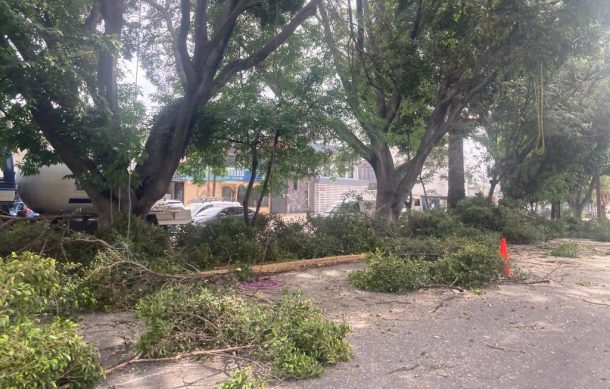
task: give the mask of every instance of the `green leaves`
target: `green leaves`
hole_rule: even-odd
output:
[[[217,290],[185,285],[162,290],[142,300],[137,307],[137,315],[149,327],[139,340],[138,347],[146,356],[167,356],[183,351],[229,346],[252,346],[251,356],[271,364],[278,376],[288,378],[303,378],[319,376],[326,365],[348,360],[350,347],[344,340],[350,328],[345,324],[336,324],[324,319],[321,311],[309,301],[303,300],[297,295],[286,293],[280,301],[269,306],[250,300],[243,300],[232,291],[224,289]]]
[[[57,301],[58,305],[56,312],[71,308],[65,292],[74,294],[80,291],[70,290],[71,282],[57,270],[55,261],[29,252],[13,254],[0,263],[0,387],[54,387],[65,384],[80,388],[91,387],[103,376],[103,370],[93,347],[85,343],[81,336],[76,333],[77,325],[69,320],[56,317],[46,318],[42,314],[48,313],[53,301]]]

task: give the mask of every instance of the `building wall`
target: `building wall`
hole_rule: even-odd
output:
[[[334,180],[326,178],[320,178],[313,184],[314,202],[313,211],[317,213],[324,211],[327,207],[336,202],[344,199],[350,192],[362,192],[367,191],[369,187],[369,183],[365,181],[354,179],[340,179]]]

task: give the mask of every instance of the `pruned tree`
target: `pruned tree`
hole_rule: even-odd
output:
[[[314,0],[304,5],[301,0],[275,2],[261,0],[191,1],[147,0],[135,1],[119,0],[67,1],[32,0],[26,1],[10,0],[0,3],[1,17],[0,51],[5,65],[0,71],[0,88],[6,116],[14,121],[17,141],[14,145],[27,148],[28,143],[37,143],[38,151],[46,152],[51,147],[58,158],[68,166],[91,199],[97,211],[101,227],[110,225],[110,210],[118,205],[118,198],[123,194],[123,209],[141,216],[164,194],[191,138],[195,112],[216,96],[237,73],[247,70],[264,60],[290,37],[303,21],[314,14],[319,0]],[[158,113],[147,123],[140,117],[135,126],[128,127],[122,119],[126,103],[120,92],[123,79],[120,62],[139,51],[149,54],[149,60],[156,56],[156,61],[143,61],[151,79],[168,86]],[[255,25],[253,36],[243,36],[237,33],[243,24]],[[48,163],[50,159],[32,155],[30,161]],[[133,161],[136,161],[131,181],[128,176]],[[27,140],[32,135],[37,141]]]
[[[397,218],[407,196],[417,179],[428,154],[453,126],[468,105],[497,78],[508,79],[519,66],[528,61],[536,63],[543,57],[549,63],[562,60],[566,53],[576,47],[572,43],[591,34],[591,3],[540,1],[534,3],[517,0],[502,1],[470,0],[465,1],[377,0],[358,0],[354,10],[350,2],[327,2],[319,8],[326,43],[334,58],[336,71],[345,92],[346,102],[357,124],[341,128],[336,133],[373,167],[377,178],[377,218],[388,224]]]

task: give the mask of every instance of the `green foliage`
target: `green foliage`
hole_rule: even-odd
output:
[[[559,257],[565,257],[574,258],[578,257],[581,251],[581,248],[579,244],[575,242],[563,242],[551,248],[548,252],[549,255]]]
[[[126,252],[114,250],[105,250],[99,252],[89,266],[83,269],[81,276],[83,284],[91,293],[95,297],[96,303],[95,307],[99,309],[131,309],[139,299],[156,291],[169,281],[180,280],[180,275],[174,280],[173,275],[190,273],[194,269],[185,267],[176,257],[166,257],[154,258],[149,261],[143,261],[137,258],[129,257]]]
[[[350,328],[346,325],[333,323],[325,320],[321,311],[313,306],[311,302],[302,300],[297,295],[285,294],[280,301],[268,305],[244,300],[231,291],[223,289],[217,290],[191,286],[178,286],[165,289],[143,299],[137,304],[137,315],[148,328],[136,345],[145,356],[158,357],[167,356],[188,350],[233,346],[243,346],[252,345],[251,355],[272,364],[277,375],[284,377],[301,378],[317,376],[323,371],[323,366],[349,359],[349,345],[343,341]]]
[[[497,239],[479,237],[474,239],[452,237],[445,240],[413,240],[410,245],[407,240],[402,240],[400,246],[386,246],[385,252],[379,251],[369,256],[366,261],[367,268],[349,273],[349,279],[356,287],[366,290],[397,293],[405,293],[432,283],[439,283],[470,288],[477,288],[490,284],[498,279],[501,262],[496,245]],[[419,258],[403,250],[416,249],[420,256]],[[424,256],[436,259],[436,261],[424,260]],[[390,252],[398,247],[399,254]],[[426,254],[425,249],[433,250]]]
[[[93,387],[103,376],[103,371],[94,347],[85,343],[81,336],[77,334],[77,325],[69,320],[56,319],[49,323],[42,324],[38,320],[31,318],[26,318],[8,327],[0,326],[0,386],[9,388],[20,387],[54,387],[65,385],[76,388],[86,388]]]
[[[372,219],[363,214],[357,213],[341,213],[323,217],[308,216],[308,221],[316,238],[321,238],[321,244],[325,245],[331,250],[327,255],[348,254],[360,253],[372,250],[376,246],[378,234],[375,223]]]
[[[237,369],[231,372],[229,379],[223,382],[219,385],[219,389],[263,389],[268,388],[264,381],[254,373],[252,367],[248,366],[241,369]]]
[[[407,235],[414,237],[427,237],[431,236],[440,237],[446,237],[452,235],[458,234],[463,227],[463,224],[457,219],[450,216],[442,210],[431,210],[433,211],[419,212],[414,212],[409,216],[407,226]]]
[[[454,215],[460,219],[465,225],[482,229],[498,229],[498,216],[490,200],[481,196],[477,196],[473,197],[468,197],[463,199],[459,202],[458,206],[454,211]]]
[[[113,227],[111,230],[99,230],[95,235],[113,245],[126,245],[133,256],[145,260],[149,260],[153,258],[164,256],[167,250],[171,249],[171,244],[168,231],[160,226],[149,223],[137,217],[130,217],[124,213],[118,213],[114,216]],[[127,237],[128,223],[129,225],[129,240],[127,241]]]
[[[404,293],[418,289],[430,283],[433,263],[420,259],[408,259],[391,254],[383,254],[379,251],[369,255],[366,260],[367,267],[362,270],[357,270],[349,274],[349,280],[357,287],[361,289],[381,292]]]
[[[78,308],[81,301],[88,299],[88,294],[78,295],[80,289],[57,270],[55,260],[27,252],[13,255],[3,259],[0,271],[0,387],[56,387],[62,385],[80,388],[93,387],[104,374],[95,349],[84,342],[81,336],[77,334],[77,325],[69,320],[49,316],[71,306]]]
[[[186,261],[201,268],[209,268],[223,264],[236,262],[253,263],[262,259],[263,247],[259,242],[260,233],[257,229],[247,226],[244,221],[231,218],[225,218],[216,222],[201,226],[193,225],[183,226],[176,238],[176,250],[179,256],[183,256]]]
[[[435,264],[435,273],[434,277],[437,281],[445,284],[456,285],[468,288],[478,288],[489,284],[499,279],[500,275],[499,270],[502,263],[502,259],[499,255],[497,247],[477,242],[471,242],[465,241],[463,245],[456,250],[449,252]]]
[[[412,238],[398,237],[382,238],[377,248],[382,252],[388,254],[394,254],[401,257],[410,258],[421,258],[429,260],[434,260],[441,256],[445,250],[446,240],[434,237],[424,238],[416,237]]]
[[[609,242],[610,240],[610,221],[606,220],[602,221],[596,220],[593,220],[580,223],[574,223],[569,226],[568,235],[572,237],[578,238],[596,240],[594,241]]]

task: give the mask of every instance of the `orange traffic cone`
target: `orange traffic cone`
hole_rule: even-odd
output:
[[[500,249],[500,254],[501,256],[504,260],[504,264],[502,267],[502,271],[505,276],[509,278],[513,277],[513,272],[510,266],[509,260],[509,256],[507,247],[507,243],[505,238],[501,238]]]

